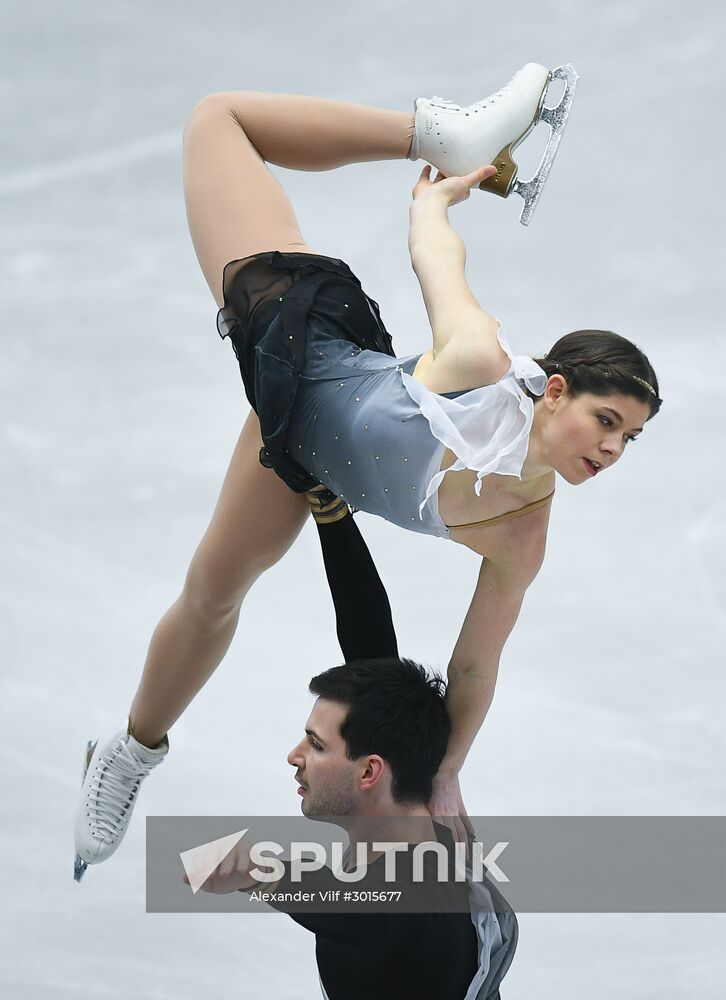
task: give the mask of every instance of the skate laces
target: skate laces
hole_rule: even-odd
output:
[[[476,108],[485,108],[495,103],[503,97],[512,87],[521,73],[521,69],[499,90],[478,102],[468,106]],[[434,95],[429,102],[431,106],[453,111],[461,111],[465,110],[463,107],[453,102]]]
[[[471,106],[485,108],[495,103],[505,95],[512,87],[521,74],[521,69],[509,80],[510,81],[497,91]]]
[[[432,106],[452,110],[462,110],[461,106],[451,101],[446,100],[438,96],[434,95],[429,102]]]
[[[144,762],[135,757],[125,742],[121,741],[99,759],[94,771],[91,786],[95,794],[89,797],[88,806],[91,820],[98,833],[104,840],[113,842],[119,834],[136,796],[142,779],[146,777],[159,761]]]

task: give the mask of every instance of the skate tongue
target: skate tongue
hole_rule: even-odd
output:
[[[149,763],[158,761],[166,755],[169,747],[168,738],[165,736],[160,746],[156,748],[149,748],[140,743],[130,734],[127,736],[127,746],[134,756],[145,762]]]

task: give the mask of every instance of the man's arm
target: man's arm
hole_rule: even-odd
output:
[[[337,634],[345,662],[352,662],[359,659],[398,657],[396,636],[388,596],[366,543],[345,503],[326,490],[322,493],[306,493],[312,507],[318,531],[326,573],[335,610]]]

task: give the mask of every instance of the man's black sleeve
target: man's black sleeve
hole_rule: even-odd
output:
[[[317,524],[326,573],[335,609],[337,633],[345,661],[350,662],[360,659],[398,656],[397,643],[388,596],[378,573],[370,552],[351,514],[348,514],[339,521],[329,524]]]

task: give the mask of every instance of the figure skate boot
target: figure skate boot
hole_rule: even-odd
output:
[[[514,191],[525,200],[519,220],[525,225],[529,223],[550,169],[569,113],[578,76],[571,64],[550,71],[542,65],[529,62],[502,89],[484,99],[465,108],[437,97],[415,100],[415,130],[409,159],[423,158],[446,176],[464,175],[490,163],[497,167],[497,174],[481,183],[479,187],[506,198]],[[551,128],[547,147],[534,176],[528,181],[517,180],[518,167],[512,156],[514,150],[541,120]],[[552,80],[564,80],[564,90],[560,103],[554,108],[545,107],[546,92]]]
[[[123,730],[103,744],[89,742],[87,746],[81,798],[75,819],[75,838],[76,856],[74,864],[74,879],[80,882],[88,865],[103,862],[115,852],[124,836],[134,808],[141,782],[168,753],[168,738],[156,749],[145,748],[127,730]]]

